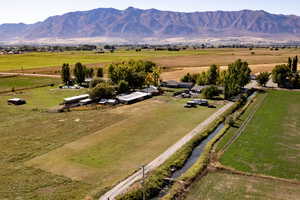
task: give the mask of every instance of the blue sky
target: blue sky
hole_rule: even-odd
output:
[[[155,8],[165,10],[182,11],[186,12],[197,11],[207,11],[224,10],[228,11],[245,9],[264,10],[274,13],[300,15],[300,5],[299,0],[2,0],[0,8],[0,24],[5,23],[16,23],[21,22],[28,23],[32,23],[43,20],[50,16],[63,14],[70,11],[87,10],[102,7],[111,7],[120,9],[124,9],[130,6],[146,9],[149,8]]]

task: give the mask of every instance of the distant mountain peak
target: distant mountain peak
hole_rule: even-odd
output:
[[[190,13],[169,11],[162,11],[155,9],[149,9],[145,10],[133,7],[129,7],[124,10],[119,10],[112,8],[100,8],[88,11],[80,11],[67,13],[63,15],[50,17],[44,21],[29,25],[21,23],[17,24],[6,24],[0,25],[0,39],[8,40],[12,40],[16,38],[30,39],[49,38],[70,38],[99,37],[140,38],[149,37],[156,38],[179,37],[189,38],[192,37],[215,36],[221,37],[228,36],[250,36],[271,37],[275,35],[283,35],[300,36],[300,17],[292,15],[281,15],[271,14],[265,11],[261,10],[254,11],[250,10],[234,11],[194,12]]]

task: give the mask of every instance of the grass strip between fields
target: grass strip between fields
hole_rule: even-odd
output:
[[[178,151],[162,165],[158,168],[149,174],[145,181],[144,188],[145,195],[148,200],[158,195],[161,190],[168,182],[166,178],[170,177],[174,168],[178,169],[182,168],[196,146],[200,144],[205,138],[217,128],[217,126],[225,120],[225,117],[234,112],[240,106],[240,102],[237,102],[228,110],[221,116],[209,125],[206,130],[200,133]],[[141,184],[137,183],[125,194],[117,197],[117,200],[124,200],[143,199],[143,189]]]

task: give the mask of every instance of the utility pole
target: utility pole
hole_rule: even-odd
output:
[[[142,169],[142,173],[143,175],[142,180],[143,194],[143,200],[146,200],[146,196],[145,191],[146,193],[145,188],[145,167],[143,164]]]

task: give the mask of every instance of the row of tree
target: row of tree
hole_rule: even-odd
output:
[[[220,71],[220,68],[215,65],[211,65],[208,71],[197,74],[188,74],[183,77],[180,81],[187,82],[191,82],[195,83],[199,85],[218,85],[224,87],[224,93],[226,100],[240,93],[242,88],[246,85],[251,81],[251,71],[249,67],[247,62],[244,62],[240,59],[235,62],[229,65],[227,70]],[[208,91],[212,93],[216,93],[216,88],[211,87]]]
[[[91,82],[90,87],[91,87],[90,96],[93,99],[110,98],[116,94],[120,94],[128,92],[133,89],[142,88],[143,86],[147,86],[152,85],[159,86],[161,69],[154,63],[149,61],[144,61],[140,60],[136,61],[131,59],[130,61],[125,61],[123,62],[110,64],[108,68],[108,75],[110,80],[106,81],[99,79],[95,79]]]
[[[128,85],[127,89],[134,89],[143,87],[145,85],[153,85],[158,86],[160,81],[160,75],[161,71],[159,67],[154,63],[150,61],[144,61],[140,60],[136,61],[135,60],[131,60],[129,61],[125,61],[123,62],[110,64],[108,68],[108,74],[113,84],[121,86],[124,88],[125,85]]]
[[[300,86],[300,76],[298,70],[298,57],[296,56],[293,58],[289,58],[287,64],[279,65],[278,65],[274,68],[272,72],[272,76],[273,82],[278,84],[279,87],[288,88],[299,88]]]
[[[87,79],[85,78],[92,78],[95,76],[95,72],[93,68],[88,68],[80,63],[76,63],[74,67],[73,73],[76,83],[81,84]],[[63,83],[67,84],[68,86],[72,79],[72,78],[70,65],[66,63],[64,64],[63,65],[61,71],[61,76]],[[97,77],[101,77],[102,78],[104,74],[103,73],[103,68],[98,68],[96,74]]]

